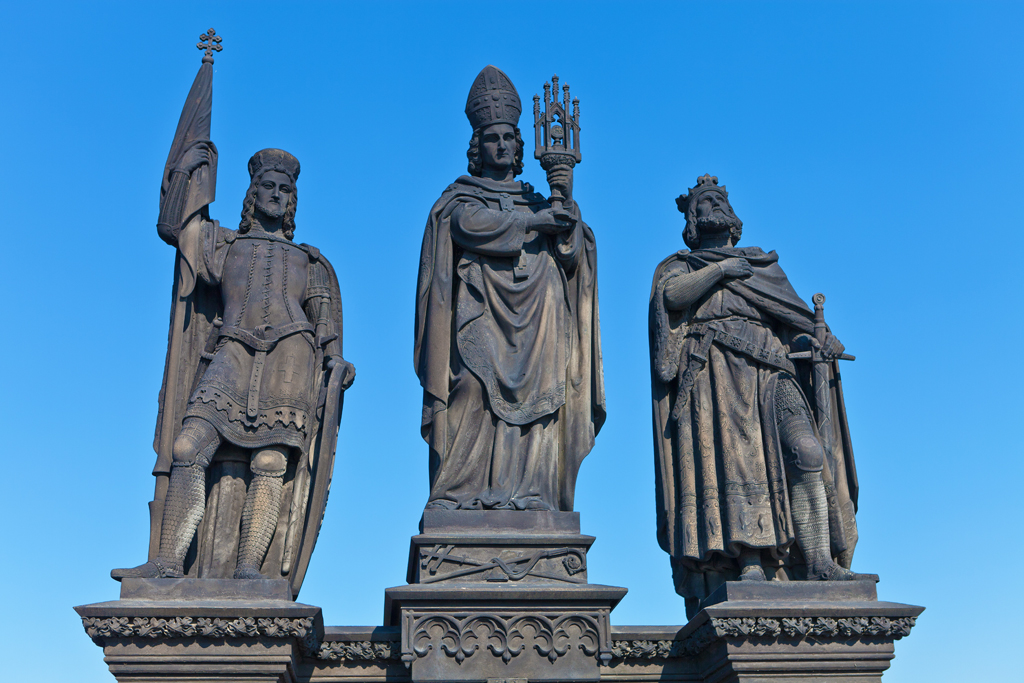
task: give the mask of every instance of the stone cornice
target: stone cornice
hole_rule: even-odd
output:
[[[398,638],[385,640],[322,640],[317,631],[313,617],[159,617],[82,617],[83,626],[91,639],[102,647],[106,639],[127,638],[170,639],[202,638],[221,639],[244,638],[294,638],[305,657],[323,661],[387,662],[400,660],[401,648]],[[856,616],[839,617],[817,616],[787,617],[781,616],[731,617],[709,616],[706,621],[679,639],[613,639],[611,649],[612,661],[677,659],[694,656],[719,639],[775,639],[824,641],[858,639],[886,639],[895,641],[907,636],[915,625],[916,617]]]
[[[287,617],[262,618],[258,617],[194,617],[180,616],[164,618],[160,617],[86,617],[81,618],[86,632],[97,645],[103,646],[106,639],[121,638],[181,639],[188,638],[209,638],[216,639],[268,637],[273,638],[295,638],[304,654],[313,654],[319,646],[314,617],[291,618]]]
[[[697,654],[716,640],[729,638],[810,640],[821,641],[878,638],[895,641],[908,635],[915,624],[916,617],[857,616],[841,617],[814,616],[810,617],[712,617],[680,639],[638,640],[613,640],[611,649],[613,660],[650,660],[688,657]]]

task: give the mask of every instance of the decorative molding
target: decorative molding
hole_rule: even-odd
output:
[[[425,584],[457,579],[461,580],[490,572],[497,578],[514,582],[530,577],[562,581],[570,583],[586,583],[585,579],[571,578],[587,569],[585,549],[570,547],[552,548],[528,551],[520,548],[517,555],[503,558],[494,556],[494,548],[458,547],[453,544],[436,544],[419,547],[419,583]],[[561,558],[560,565],[567,574],[559,575],[537,569],[539,561]],[[464,554],[454,554],[458,550]]]
[[[908,635],[916,622],[916,617],[903,617],[866,616],[862,617],[763,617],[711,619],[717,633],[723,637],[772,637],[783,636],[800,639],[809,638],[823,638],[827,639],[844,638],[882,637],[897,640]]]
[[[915,617],[896,617],[873,616],[869,617],[748,617],[712,618],[683,640],[617,640],[612,642],[611,652],[613,659],[665,659],[687,657],[698,653],[714,641],[723,638],[779,638],[825,640],[848,638],[888,638],[895,641],[907,636],[917,621]]]
[[[719,638],[709,624],[704,624],[686,638],[678,641],[670,640],[649,641],[645,640],[623,641],[613,641],[611,651],[612,659],[669,659],[693,656]]]
[[[82,617],[83,625],[89,637],[98,645],[103,646],[105,638],[158,638],[175,639],[199,637],[219,639],[265,637],[298,639],[301,650],[307,655],[316,652],[319,644],[312,617],[292,618],[275,617],[271,618],[242,617],[234,618],[174,617],[167,618],[155,617]]]
[[[400,660],[400,643],[396,640],[382,642],[360,641],[329,641],[321,643],[314,657],[319,660],[336,661],[367,661]]]
[[[409,641],[411,652],[402,657],[409,663],[414,657],[424,657],[436,649],[459,663],[479,652],[488,651],[506,663],[525,651],[535,651],[552,662],[576,649],[582,650],[586,656],[596,656],[602,648],[602,630],[598,615],[571,614],[559,617],[549,617],[539,614],[522,614],[505,617],[494,614],[474,614],[464,618],[434,613],[421,617],[412,624]]]

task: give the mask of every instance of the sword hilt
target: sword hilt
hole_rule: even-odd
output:
[[[793,340],[807,339],[813,349],[809,351],[791,353],[786,356],[791,360],[802,359],[811,360],[815,362],[825,362],[827,359],[821,357],[820,350],[825,341],[827,330],[824,318],[823,305],[827,299],[823,293],[817,293],[811,298],[814,305],[814,335],[805,333],[796,336]],[[844,353],[836,357],[837,360],[847,360],[852,361],[857,358],[853,355]]]

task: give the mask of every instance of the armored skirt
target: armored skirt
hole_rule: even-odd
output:
[[[313,399],[311,395],[315,354],[311,333],[305,332],[283,338],[266,356],[258,385],[251,387],[256,352],[237,340],[221,337],[214,357],[189,402],[186,417],[199,417],[213,424],[224,439],[243,448],[260,448],[272,445],[283,445],[301,449],[305,446],[307,422]],[[255,417],[246,413],[252,391],[258,392]]]

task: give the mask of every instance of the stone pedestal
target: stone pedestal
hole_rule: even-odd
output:
[[[288,683],[296,680],[295,668],[303,653],[313,655],[324,635],[320,608],[292,602],[287,580],[127,579],[122,582],[120,600],[75,607],[89,636],[104,649],[105,660],[118,682],[149,681],[167,683],[210,681],[262,681]]]
[[[923,607],[877,601],[874,582],[734,582],[726,583],[704,601],[702,610],[687,624],[675,631],[674,627],[623,627],[613,630],[613,665],[602,669],[602,680],[630,681],[641,680],[758,683],[804,683],[809,680],[842,683],[879,683],[894,654],[894,641],[908,635]]]
[[[191,683],[217,681],[295,683],[440,683],[445,681],[650,683],[656,681],[704,683],[804,683],[808,681],[878,683],[894,655],[894,642],[909,634],[922,607],[878,601],[874,582],[727,582],[704,601],[698,614],[684,626],[610,626],[610,614],[627,589],[586,583],[586,551],[594,539],[579,534],[578,517],[571,513],[479,513],[426,513],[420,535],[413,538],[408,585],[386,590],[384,626],[323,627],[320,608],[291,602],[288,582],[199,579],[124,580],[120,600],[76,607],[89,636],[103,648],[107,664],[118,682]]]
[[[580,534],[578,513],[517,511],[456,511],[426,510],[421,525],[421,534],[412,538],[407,585],[386,590],[384,624],[401,628],[401,659],[410,669],[411,681],[486,681],[490,679],[527,679],[533,681],[600,681],[600,665],[611,661],[610,613],[627,589],[586,583],[586,553],[595,538]]]

